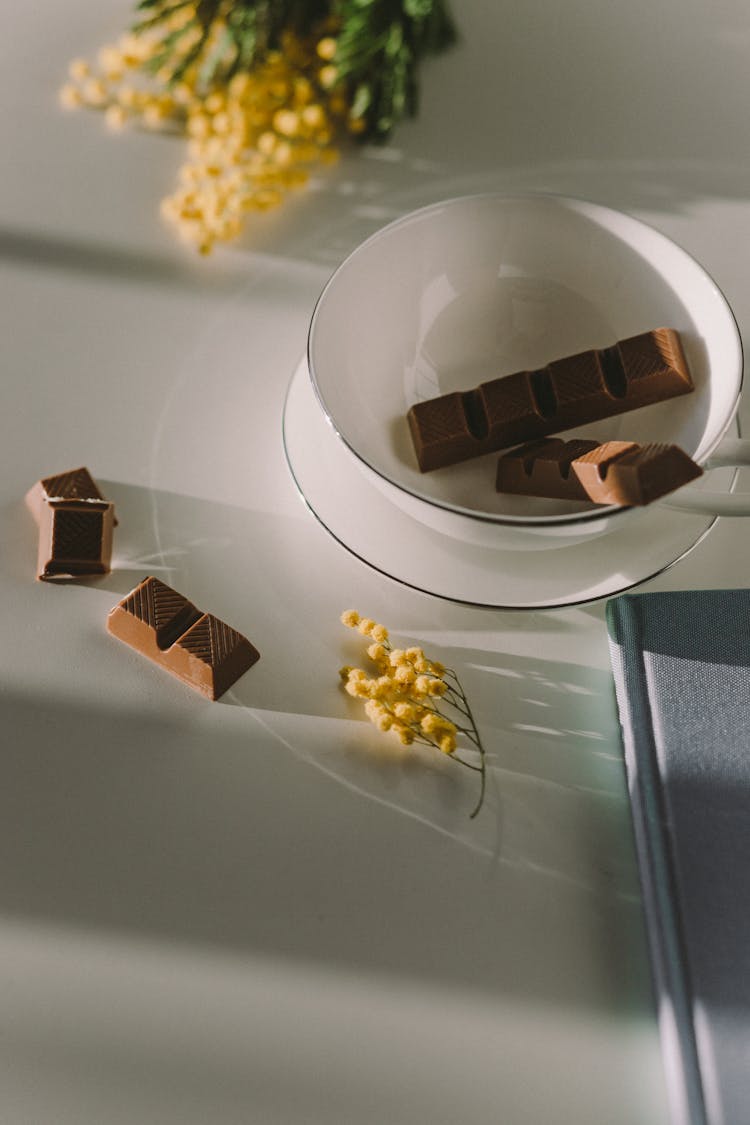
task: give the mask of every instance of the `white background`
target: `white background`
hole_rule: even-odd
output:
[[[112,137],[97,114],[64,114],[55,100],[70,58],[89,55],[128,25],[132,10],[122,1],[1,4],[0,318],[3,355],[0,383],[0,596],[0,1119],[4,1125],[435,1125],[664,1124],[668,1116],[601,603],[545,612],[480,611],[414,592],[364,566],[329,538],[299,501],[281,447],[281,407],[320,287],[348,250],[392,217],[439,198],[476,190],[558,190],[625,209],[652,223],[697,256],[727,295],[743,332],[749,322],[750,15],[745,4],[663,0],[602,5],[588,0],[454,3],[462,43],[424,68],[422,113],[383,148],[357,150],[278,212],[257,219],[241,244],[199,261],[166,230],[157,211],[182,159],[182,142],[141,132]],[[446,763],[389,752],[337,687],[337,668],[357,655],[338,614],[351,605],[456,667],[471,699],[491,758],[489,796],[481,817],[469,822],[474,777]],[[218,705],[207,703],[105,634],[106,613],[144,574],[152,572],[253,639],[263,658]],[[22,498],[37,478],[85,463],[118,507],[115,568],[108,579],[65,586],[35,582],[36,531]],[[644,589],[746,585],[746,525],[723,520],[690,555]]]

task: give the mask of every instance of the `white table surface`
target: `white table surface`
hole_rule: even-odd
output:
[[[242,243],[200,260],[176,241],[157,213],[182,158],[181,142],[141,132],[112,137],[95,114],[64,114],[55,97],[69,61],[115,37],[131,19],[125,0],[16,3],[0,3],[3,176],[0,180],[0,272],[3,360],[0,396],[0,580],[3,614],[0,666],[0,1120],[7,1125],[442,1125],[563,1125],[663,1125],[668,1115],[601,602],[552,611],[486,611],[410,591],[357,561],[324,533],[297,496],[281,450],[281,407],[317,295],[334,266],[366,235],[407,209],[448,196],[485,189],[562,191],[625,209],[655,225],[699,258],[726,294],[744,333],[750,319],[750,11],[737,0],[708,5],[676,0],[601,6],[592,0],[454,3],[463,42],[423,71],[423,112],[384,148],[356,151],[280,210],[258,219]],[[474,791],[452,772],[410,769],[401,756],[382,757],[380,737],[337,688],[337,669],[353,652],[338,615],[351,605],[456,666],[474,705],[491,761],[488,802],[475,822],[466,816]],[[209,704],[107,636],[106,613],[145,573],[154,573],[252,638],[263,658],[219,704]],[[21,498],[36,479],[84,463],[119,509],[114,571],[107,579],[64,586],[35,582],[36,531]],[[641,589],[747,585],[747,524],[723,519],[691,554]]]

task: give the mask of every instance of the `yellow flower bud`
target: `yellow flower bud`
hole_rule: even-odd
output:
[[[397,717],[405,722],[415,722],[419,715],[419,708],[413,704],[405,701],[399,701],[394,704],[393,709],[394,713]]]
[[[442,680],[435,678],[430,678],[427,687],[427,694],[433,696],[443,696],[447,690],[447,686]]]
[[[204,114],[195,114],[190,116],[187,125],[187,131],[189,135],[195,138],[202,139],[207,138],[211,131],[210,121]]]
[[[324,109],[319,103],[313,103],[305,105],[301,112],[300,116],[303,124],[311,129],[319,129],[326,125],[327,121]]]
[[[178,177],[184,184],[192,185],[198,182],[202,175],[201,170],[197,165],[188,163],[181,166],[178,171]]]
[[[206,112],[210,114],[215,114],[224,109],[227,100],[222,92],[214,91],[206,97],[203,104]]]
[[[179,217],[180,209],[180,205],[173,195],[165,198],[161,201],[160,210],[162,217],[170,221],[176,221]]]
[[[259,152],[266,156],[270,156],[276,145],[277,139],[274,133],[270,131],[265,131],[259,135],[256,142],[256,146]]]
[[[332,88],[338,80],[338,71],[336,67],[332,65],[328,65],[321,68],[318,74],[318,79],[322,88],[327,90]]]
[[[59,99],[60,105],[67,109],[78,108],[84,104],[84,99],[80,90],[73,85],[67,84],[62,87],[59,92]]]
[[[279,165],[283,167],[287,166],[292,162],[293,156],[293,150],[291,145],[286,141],[281,141],[275,148],[273,154],[273,160]]]
[[[214,132],[221,135],[225,135],[229,133],[231,128],[231,121],[229,115],[225,112],[221,111],[214,114],[212,122],[212,127]]]
[[[251,84],[250,76],[246,73],[240,73],[233,76],[229,84],[229,91],[232,96],[237,98],[241,98],[249,91]]]
[[[98,61],[102,71],[109,78],[115,79],[121,76],[125,68],[125,64],[122,52],[117,47],[107,46],[103,46],[98,53]]]
[[[276,112],[273,117],[272,122],[274,129],[283,136],[289,137],[293,137],[297,135],[300,127],[300,117],[294,110],[286,109],[281,109]]]
[[[157,103],[153,102],[144,107],[142,118],[145,125],[149,128],[158,129],[164,123],[166,116],[162,108]]]
[[[108,107],[105,113],[105,120],[107,125],[114,130],[121,130],[127,121],[127,116],[125,111],[120,105],[114,104]]]
[[[69,64],[68,71],[71,78],[77,81],[81,81],[89,77],[91,73],[91,69],[90,64],[84,59],[80,58],[74,60]]]
[[[194,95],[192,90],[188,84],[183,82],[173,85],[171,92],[172,96],[176,104],[182,106],[187,106],[193,101]]]
[[[335,39],[331,37],[325,37],[318,42],[316,46],[316,52],[319,58],[325,61],[329,61],[333,59],[336,53],[337,44]]]
[[[390,679],[387,677],[379,677],[369,682],[369,693],[371,698],[378,699],[383,699],[390,693],[392,686]]]
[[[104,82],[99,78],[90,78],[85,83],[82,89],[83,96],[85,101],[92,106],[101,105],[107,100],[107,88]]]

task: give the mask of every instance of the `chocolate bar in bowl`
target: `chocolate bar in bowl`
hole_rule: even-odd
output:
[[[626,441],[599,442],[587,439],[550,439],[529,443],[504,454],[498,459],[496,485],[499,492],[559,499],[587,501],[605,505],[638,506],[650,503],[700,476],[703,471],[679,446],[665,443],[638,443]]]
[[[541,369],[517,372],[482,384],[467,392],[453,392],[412,405],[407,417],[420,471],[426,472],[600,420],[693,391],[694,386],[678,333],[670,328],[660,328],[620,341],[608,348],[588,351],[554,361]]]

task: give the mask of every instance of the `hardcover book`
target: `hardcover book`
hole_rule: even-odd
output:
[[[658,1019],[674,1125],[739,1125],[750,1122],[750,589],[628,594],[608,602],[607,621],[654,980]]]

